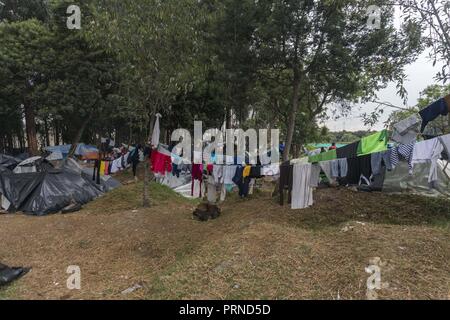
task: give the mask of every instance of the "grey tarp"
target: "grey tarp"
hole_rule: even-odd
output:
[[[438,161],[438,181],[435,183],[434,188],[430,188],[428,181],[428,177],[430,173],[430,168],[431,164],[427,163],[421,164],[416,164],[414,167],[413,174],[410,176],[408,163],[404,162],[400,162],[398,166],[392,171],[387,173],[384,181],[383,190],[384,192],[395,193],[399,193],[403,192],[428,196],[450,196],[450,181],[443,171],[447,162],[445,161]],[[450,177],[450,170],[448,167],[446,171]]]

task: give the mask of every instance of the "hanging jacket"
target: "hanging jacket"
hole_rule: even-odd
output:
[[[448,107],[445,99],[441,98],[426,108],[419,112],[420,115],[422,119],[422,123],[421,132],[423,133],[428,123],[434,120],[438,117],[442,115],[443,116],[447,116],[449,112],[449,108]]]

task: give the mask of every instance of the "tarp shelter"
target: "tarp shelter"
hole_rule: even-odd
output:
[[[87,160],[90,159],[98,159],[99,151],[95,146],[88,145],[81,143],[79,144],[78,144],[74,154],[76,156],[82,157],[82,158]],[[66,144],[68,145],[53,146],[47,147],[44,149],[48,152],[53,153],[62,154],[63,158],[67,158],[68,155],[72,146],[71,144]]]
[[[58,212],[67,206],[73,203],[86,204],[102,194],[99,188],[96,188],[94,184],[84,177],[68,169],[52,170],[42,172],[18,174],[0,174],[0,193],[8,200],[6,203],[2,201],[2,207],[10,212],[22,211],[27,214],[34,215],[45,215]]]
[[[450,197],[450,169],[446,167],[447,161],[438,160],[438,179],[431,189],[428,179],[430,172],[430,163],[415,164],[414,169],[414,174],[410,175],[410,170],[407,162],[400,162],[398,166],[392,171],[387,172],[384,180],[383,189],[384,192],[393,193],[409,193],[430,196],[443,196]]]
[[[13,172],[16,174],[32,173],[45,171],[52,168],[52,165],[46,160],[41,157],[37,156],[25,160],[20,163],[14,168]]]
[[[21,161],[21,160],[11,156],[3,154],[0,154],[0,167],[6,168],[10,170],[13,170]]]

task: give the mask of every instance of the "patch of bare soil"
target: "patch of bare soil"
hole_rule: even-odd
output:
[[[33,267],[31,272],[8,288],[0,290],[0,298],[37,299],[299,299],[366,299],[367,280],[370,275],[365,270],[375,257],[379,257],[383,289],[376,291],[379,299],[450,299],[450,210],[448,201],[410,196],[396,196],[379,193],[359,193],[346,189],[326,189],[315,191],[315,205],[310,209],[293,211],[287,206],[282,207],[266,192],[257,193],[247,200],[241,200],[232,194],[222,207],[222,215],[219,219],[203,223],[192,220],[192,212],[197,203],[182,198],[163,187],[153,184],[151,188],[152,208],[142,209],[142,183],[127,185],[91,203],[78,213],[43,217],[32,217],[21,215],[0,215],[0,261],[8,265]],[[70,290],[66,288],[67,268],[72,264],[81,268],[81,290]]]

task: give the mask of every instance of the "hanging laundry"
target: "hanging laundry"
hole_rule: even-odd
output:
[[[243,177],[245,178],[250,176],[251,167],[252,166],[248,165],[244,167],[243,173]]]
[[[446,135],[445,135],[438,138],[441,142],[443,145],[446,152],[446,153],[450,153],[450,134]]]
[[[387,151],[375,153],[371,154],[371,160],[372,172],[374,176],[378,175],[382,172],[382,168],[384,165],[388,171],[392,171],[391,156],[391,152],[392,151],[388,150]]]
[[[270,164],[272,165],[263,166],[261,170],[261,174],[264,176],[275,176],[280,174],[280,165],[278,164]]]
[[[317,188],[319,185],[320,179],[321,167],[317,164],[313,164],[311,170],[311,178],[310,183],[311,187]],[[345,160],[346,162],[346,159]]]
[[[191,194],[193,197],[194,195],[194,185],[197,183],[199,183],[200,188],[199,197],[202,197],[202,191],[201,191],[203,179],[203,165],[201,164],[193,164],[191,173],[192,177]]]
[[[322,170],[326,176],[327,178],[330,182],[334,182],[335,179],[333,178],[332,171],[332,161],[323,161],[319,163],[319,164]]]
[[[438,180],[437,162],[441,157],[442,153],[444,150],[444,146],[438,138],[433,139],[419,142],[417,142],[414,146],[411,162],[413,170],[415,164],[424,163],[431,163],[430,172],[428,182],[431,183]]]
[[[395,142],[403,144],[408,144],[416,140],[419,133],[420,128],[421,120],[417,115],[412,115],[406,119],[405,119],[394,125],[394,130],[393,134],[391,138]]]
[[[371,155],[366,155],[359,157],[351,158],[347,159],[348,163],[347,183],[353,185],[360,185],[362,180],[363,181],[370,185],[370,179],[372,175]]]
[[[403,135],[412,129],[419,129],[420,121],[421,121],[417,115],[412,115],[407,118],[399,122],[393,126],[394,130],[395,130],[401,135]]]
[[[166,172],[172,172],[172,167],[171,156],[166,154],[164,154],[156,150],[153,150],[151,154],[151,169],[153,173],[158,174],[165,176]]]
[[[339,178],[344,178],[347,176],[348,170],[348,166],[347,159],[337,159],[331,161],[331,175],[334,179]]]
[[[292,202],[291,201],[291,195],[293,183],[293,165],[290,164],[290,161],[285,161],[287,162],[282,163],[280,167],[279,191],[280,195],[280,205],[284,205],[284,193],[287,189],[288,193],[288,203]]]
[[[387,150],[388,138],[388,134],[387,130],[383,130],[379,132],[369,136],[362,139],[361,140],[359,144],[357,154],[358,152],[358,156],[362,156],[378,152],[386,151]]]
[[[151,143],[153,147],[157,147],[159,145],[160,137],[160,118],[162,118],[162,115],[158,113],[155,116],[156,118],[151,140]]]
[[[248,176],[246,177],[243,176],[244,172],[244,167],[239,165],[238,165],[236,169],[236,172],[234,177],[233,178],[233,182],[238,186],[239,190],[239,196],[243,198],[243,197],[247,197],[249,192],[249,188],[250,180],[251,180]]]
[[[214,178],[215,183],[218,184],[223,182],[223,174],[224,166],[222,165],[213,165],[213,174],[212,174]]]
[[[101,161],[100,166],[100,175],[101,175],[103,176],[105,172],[105,167],[106,165],[105,161]]]
[[[421,133],[422,131],[423,133],[425,129],[429,122],[430,122],[436,119],[437,117],[442,116],[447,116],[449,113],[449,107],[448,107],[445,99],[441,98],[426,108],[420,111],[419,113],[422,119]]]
[[[254,165],[256,166],[251,166],[249,177],[253,179],[263,178],[262,171],[262,167],[258,165]]]
[[[409,167],[410,171],[410,174],[412,174],[412,165],[411,163],[413,150],[414,148],[415,142],[413,142],[405,145],[401,144],[400,144],[396,147],[391,149],[390,152],[391,152],[391,156],[390,156],[392,168],[395,169],[399,163],[400,160],[404,160],[404,161],[408,162]]]
[[[358,147],[360,142],[358,141],[340,148],[339,148],[336,150],[338,159],[349,158],[353,158],[357,157],[358,153]]]
[[[335,150],[330,150],[330,151],[318,154],[318,155],[313,156],[309,157],[309,162],[312,163],[317,163],[323,161],[328,161],[333,160],[337,158],[337,151]]]
[[[223,182],[225,186],[226,190],[230,192],[234,186],[233,177],[236,175],[237,165],[227,165],[223,167]]]
[[[449,111],[450,113],[450,94],[446,96],[445,95],[444,99],[447,105]]]
[[[311,180],[312,164],[295,164],[293,167],[293,176],[292,195],[292,199],[291,208],[295,210],[296,209],[302,209],[307,208],[313,205],[313,189],[311,186]]]

